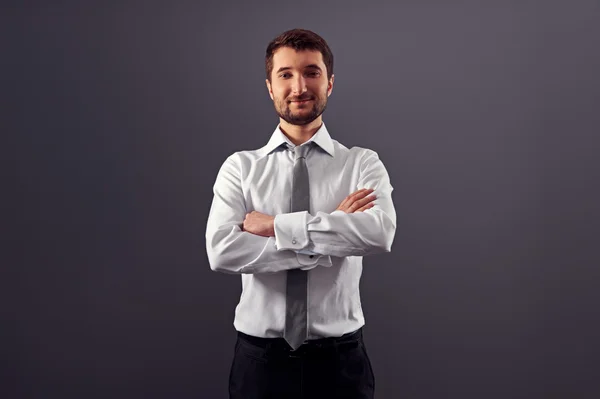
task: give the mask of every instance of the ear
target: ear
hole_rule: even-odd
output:
[[[272,100],[274,100],[274,96],[273,96],[271,84],[267,78],[266,80],[265,80],[268,91],[270,96]]]
[[[327,91],[327,95],[330,96],[332,92],[333,88],[334,80],[335,76],[333,73],[328,83]]]

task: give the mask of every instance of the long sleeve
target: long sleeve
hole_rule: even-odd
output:
[[[306,211],[277,215],[275,219],[275,232],[276,246],[279,251],[308,251],[319,254],[339,257],[354,256],[362,256],[386,252],[390,252],[396,229],[396,214],[391,195],[393,189],[386,169],[375,151],[367,150],[361,160],[360,172],[356,190],[363,188],[372,188],[377,197],[374,202],[374,206],[362,212],[348,213],[337,211],[330,213],[319,211],[313,216]]]
[[[240,169],[238,165],[235,154],[228,157],[222,165],[218,173],[213,189],[213,198],[208,218],[205,236],[206,240],[206,249],[211,270],[231,274],[271,273],[298,268],[308,270],[318,265],[331,266],[332,262],[330,256],[304,254],[293,251],[278,250],[275,245],[275,238],[259,236],[242,230],[243,222],[247,212],[242,190]]]

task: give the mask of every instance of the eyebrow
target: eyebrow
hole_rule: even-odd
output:
[[[321,70],[321,69],[318,65],[314,64],[310,64],[305,67],[305,69],[318,69],[320,72]],[[282,67],[278,69],[276,73],[279,73],[286,70],[290,70],[293,68],[289,67]]]

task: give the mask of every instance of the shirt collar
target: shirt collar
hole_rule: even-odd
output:
[[[293,149],[295,146],[280,129],[280,124],[278,124],[271,136],[267,144],[258,150],[259,157],[261,158],[269,154],[282,145],[287,144]],[[333,157],[334,155],[334,148],[332,140],[328,132],[324,122],[323,122],[321,126],[313,136],[307,142],[313,141],[320,147]]]

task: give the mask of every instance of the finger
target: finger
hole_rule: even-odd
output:
[[[362,189],[357,191],[356,191],[347,196],[342,203],[343,207],[347,206],[355,200],[356,196],[360,194],[363,190]]]
[[[354,203],[354,202],[368,194],[374,191],[374,189],[372,189],[362,188],[347,196],[340,204],[337,209],[345,211],[345,212],[350,210],[350,204]]]
[[[355,212],[361,212],[367,209],[373,208],[372,207],[376,204],[372,202],[370,203],[369,203],[356,210]]]
[[[357,201],[357,202],[359,206],[360,207],[375,200],[378,197],[375,195],[371,195],[369,196]]]
[[[357,200],[352,204],[351,208],[353,211],[358,209],[365,205],[366,204],[371,202],[375,200],[376,198],[376,196],[374,195],[370,195],[372,196],[369,196],[359,200]]]
[[[353,213],[362,206],[357,202],[354,202],[349,208],[349,213]]]
[[[362,206],[359,206],[355,204],[352,207],[352,212],[350,213],[360,212],[365,211],[363,210],[371,208],[374,204],[371,202],[367,204]]]
[[[369,194],[367,193],[373,191],[373,189],[363,188],[359,190],[358,190],[353,193],[353,195],[360,195]]]
[[[369,190],[366,188],[360,188],[362,189],[357,190],[351,194],[354,194],[352,195],[361,194],[359,193]]]
[[[350,197],[346,197],[340,204],[338,207],[338,209],[345,209],[346,204],[347,205],[349,198]]]
[[[357,197],[363,197],[370,194],[375,190],[373,189],[363,189],[359,192],[357,193]]]
[[[349,204],[355,200],[356,196],[362,194],[360,193],[364,191],[367,189],[361,189],[352,193],[345,198],[339,206],[339,208],[344,208],[348,206]]]
[[[359,199],[369,194],[374,190],[371,189],[361,189],[350,196],[352,200],[352,202],[354,202]]]

